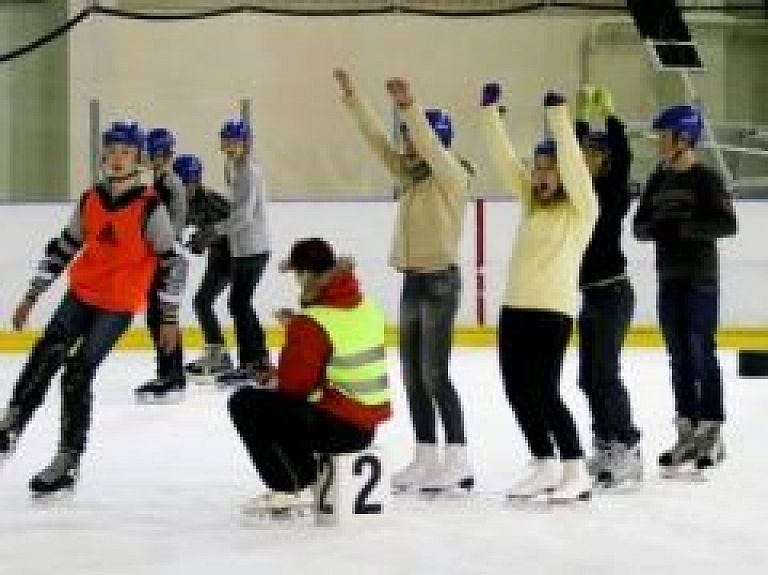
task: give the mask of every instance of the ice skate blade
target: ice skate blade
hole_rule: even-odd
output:
[[[420,493],[430,496],[433,496],[441,494],[454,493],[469,492],[475,487],[475,480],[473,476],[462,478],[457,484],[445,486],[423,486],[419,488]]]
[[[43,504],[68,501],[74,498],[76,489],[76,486],[72,486],[49,492],[30,491],[30,500],[38,504]]]
[[[216,378],[215,374],[211,373],[198,374],[194,374],[187,372],[187,380],[195,385],[212,387],[216,385]]]
[[[706,470],[698,469],[692,461],[676,466],[661,467],[660,472],[660,477],[665,480],[698,483],[707,481],[708,477],[708,471],[713,468]]]
[[[138,392],[135,394],[137,403],[143,405],[170,405],[180,403],[185,397],[185,390],[176,390],[161,395],[157,395],[150,392]]]
[[[306,505],[301,505],[271,508],[267,507],[257,508],[245,506],[241,509],[241,513],[245,516],[267,521],[271,521],[282,522],[300,519],[313,515],[313,505],[308,504]]]
[[[548,496],[555,491],[555,487],[548,487],[536,491],[532,493],[523,494],[521,493],[509,492],[504,495],[506,499],[511,502],[518,502],[522,503],[536,500],[542,496]]]
[[[551,495],[547,499],[550,504],[555,505],[563,505],[581,502],[587,502],[591,500],[592,494],[592,490],[583,491],[574,497],[563,497],[559,496]]]

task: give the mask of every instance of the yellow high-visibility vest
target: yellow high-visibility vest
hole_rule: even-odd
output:
[[[343,309],[324,306],[311,306],[302,310],[302,314],[316,321],[328,335],[331,341],[333,351],[326,372],[328,384],[341,394],[365,406],[373,406],[384,405],[390,401],[385,341],[385,319],[383,314],[374,303],[364,298],[357,307]],[[324,389],[317,389],[310,394],[308,399],[313,402],[320,401]]]

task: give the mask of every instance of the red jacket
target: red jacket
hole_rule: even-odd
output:
[[[297,315],[289,321],[285,328],[285,343],[280,353],[277,370],[278,387],[280,391],[294,395],[305,397],[312,391],[326,382],[326,366],[333,352],[330,338],[319,324],[306,316]],[[342,420],[365,429],[371,429],[391,416],[391,404],[372,407],[362,405],[347,398],[327,386],[320,401],[316,404],[318,408],[326,410]],[[344,269],[332,272],[325,282],[318,286],[313,300],[314,304],[338,308],[353,308],[361,302],[362,296],[357,279],[351,270]]]

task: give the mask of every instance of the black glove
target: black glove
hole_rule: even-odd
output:
[[[194,232],[184,246],[192,253],[196,255],[202,255],[207,248],[218,238],[218,235],[212,227],[203,227]]]
[[[187,221],[189,225],[197,227],[211,226],[229,217],[231,210],[230,202],[225,198],[213,192],[207,192],[201,191],[190,199]]]

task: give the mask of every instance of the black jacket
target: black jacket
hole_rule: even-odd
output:
[[[718,281],[718,268],[717,239],[735,234],[738,226],[730,196],[719,173],[710,167],[702,164],[695,164],[687,171],[677,172],[660,165],[649,178],[634,217],[634,233],[638,240],[654,240],[656,249],[656,267],[661,279],[676,279]]]
[[[622,250],[621,243],[623,221],[630,207],[630,195],[629,184],[632,155],[624,124],[617,117],[609,116],[605,121],[605,130],[608,135],[610,150],[610,158],[607,170],[592,180],[599,204],[599,215],[589,244],[582,261],[580,279],[581,286],[622,275],[626,270],[626,258]],[[576,121],[576,136],[581,140],[589,131],[589,125],[582,121]]]

